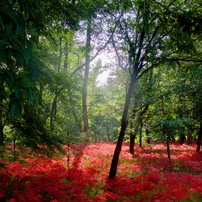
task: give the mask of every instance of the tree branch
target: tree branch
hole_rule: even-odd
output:
[[[110,41],[113,36],[115,30],[117,26],[116,24],[115,27],[114,27],[110,36],[106,43],[105,43],[103,47],[100,48],[97,52],[90,60],[90,62],[94,60],[102,50],[104,50]],[[85,66],[85,63],[81,65],[73,71],[70,75],[71,78],[77,71],[78,71],[83,67]]]

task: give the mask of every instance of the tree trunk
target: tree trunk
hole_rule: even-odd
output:
[[[140,117],[140,129],[139,133],[140,131],[139,142],[139,147],[142,147],[142,132],[143,124],[142,117]]]
[[[4,136],[5,136],[3,132],[3,127],[4,129],[5,124],[3,124],[3,118],[2,111],[0,108],[0,144],[1,146],[4,142]]]
[[[86,61],[84,77],[83,89],[82,96],[82,102],[83,112],[84,128],[84,132],[86,135],[87,140],[88,142],[90,138],[89,135],[89,127],[88,120],[87,103],[87,89],[89,73],[90,63],[90,52],[91,44],[90,46],[91,38],[91,15],[88,19],[87,24],[87,31],[86,48]]]
[[[167,126],[163,125],[163,134],[164,134],[166,138],[167,152],[169,162],[171,162],[171,158],[170,149],[170,137],[167,133],[166,131],[166,127]]]
[[[64,69],[67,69],[68,65],[68,42],[66,42],[65,45],[65,51],[64,49],[65,54],[64,65]]]
[[[74,117],[76,123],[80,133],[84,132],[83,131],[81,122],[78,117],[76,113],[75,107],[73,106],[71,106],[72,110],[72,113]],[[71,103],[72,103],[72,102],[71,101]]]
[[[150,144],[151,142],[151,138],[149,134],[149,130],[150,129],[146,128],[146,131],[145,131],[147,139],[147,144]]]
[[[53,99],[51,112],[50,123],[50,128],[53,132],[54,130],[54,122],[56,117],[57,109],[57,98],[56,97]]]
[[[197,145],[196,152],[200,152],[200,149],[202,137],[202,123],[200,123],[200,127],[197,140]]]
[[[112,141],[111,140],[109,130],[109,124],[107,120],[106,125],[106,133],[107,131],[108,142]]]
[[[135,100],[133,108],[132,113],[130,124],[130,137],[129,152],[132,154],[134,154],[135,138],[136,131],[135,130],[137,129],[134,129],[134,122],[136,114],[137,103],[136,100]],[[136,93],[134,96],[137,97]]]
[[[60,70],[61,65],[62,53],[62,37],[60,37],[59,46],[60,49],[59,54],[59,58],[58,69],[58,73]]]
[[[135,136],[133,132],[131,132],[130,135],[130,143],[129,152],[132,154],[134,154],[135,138]]]
[[[1,125],[0,130],[0,145],[3,145],[4,141],[4,137],[3,128]]]
[[[114,178],[116,175],[118,163],[119,157],[121,150],[122,145],[125,133],[127,126],[127,116],[130,103],[130,100],[132,96],[135,82],[136,81],[137,73],[137,68],[138,64],[136,62],[133,73],[131,76],[131,80],[128,91],[126,97],[126,99],[122,116],[121,125],[121,127],[118,139],[114,153],[111,164],[109,176],[109,179],[114,179]]]
[[[192,134],[193,132],[191,126],[188,130],[187,140],[187,144],[192,144],[192,140],[193,140]]]
[[[181,132],[179,142],[180,144],[184,144],[184,143],[186,139],[185,135],[182,133]]]
[[[133,50],[132,53],[128,56],[132,56],[134,60],[139,62],[134,63],[132,71],[133,69],[133,71],[131,75],[130,82],[130,83],[126,97],[121,123],[121,127],[118,139],[114,153],[111,164],[109,175],[109,179],[114,179],[116,175],[117,171],[118,162],[125,133],[127,126],[127,120],[128,110],[130,105],[130,101],[133,93],[135,83],[137,78],[138,72],[142,69],[143,65],[144,58],[142,57],[140,61],[140,59],[142,50],[143,40],[144,42],[145,33],[143,29],[140,34],[139,43],[137,43],[139,47],[137,52],[136,54]],[[132,47],[134,45],[130,44],[128,44]],[[133,56],[136,55],[136,57]]]
[[[140,113],[139,117],[140,127],[140,133],[139,146],[142,147],[142,135],[143,121],[143,116],[147,111],[149,107],[148,103]]]
[[[171,158],[170,149],[170,143],[169,136],[166,136],[166,141],[167,149],[167,153],[169,162],[171,162]]]

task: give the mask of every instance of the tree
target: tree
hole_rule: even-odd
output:
[[[139,1],[135,2],[129,1],[125,1],[121,4],[117,5],[122,12],[116,13],[111,12],[111,16],[113,17],[119,28],[119,32],[127,45],[128,49],[128,54],[131,65],[131,72],[130,83],[126,97],[126,100],[122,116],[121,127],[117,143],[111,165],[109,176],[110,180],[114,178],[116,174],[119,156],[127,125],[127,117],[130,104],[130,100],[133,93],[135,81],[139,78],[146,72],[163,62],[175,60],[195,60],[194,55],[186,55],[194,49],[194,42],[190,36],[192,28],[183,23],[193,17],[193,15],[193,11],[199,9],[199,5],[197,8],[190,7],[189,3],[183,7],[187,8],[181,13],[180,7],[181,3],[178,1],[171,1],[162,3],[154,1]],[[180,40],[176,35],[182,34]],[[197,31],[202,28],[198,28],[198,24],[196,24],[197,28]],[[183,26],[183,30],[178,28]],[[191,13],[192,13],[188,18],[187,15]]]
[[[86,40],[86,49],[85,68],[84,79],[82,95],[82,104],[83,108],[84,126],[84,133],[86,133],[87,140],[89,141],[89,126],[88,121],[87,104],[87,89],[89,73],[90,63],[90,55],[91,43],[90,45],[91,39],[91,34],[92,30],[91,25],[91,14],[90,14],[87,19],[87,23]]]
[[[43,119],[39,113],[42,92],[41,79],[47,78],[46,66],[37,54],[38,49],[41,39],[54,40],[51,31],[55,31],[56,26],[56,22],[67,29],[76,28],[78,23],[78,18],[76,14],[73,14],[71,8],[76,7],[69,2],[64,3],[56,1],[48,2],[42,1],[38,2],[34,1],[1,1],[0,6],[5,9],[0,11],[0,61],[0,75],[1,79],[0,84],[1,93],[0,91],[1,130],[6,125],[13,128],[20,133],[19,139],[26,141],[35,147],[37,145],[37,139],[39,144],[43,142],[50,146],[54,144],[59,145],[60,140],[55,137],[54,141],[49,141],[48,138],[51,138],[51,133],[45,129],[46,125],[40,125],[37,129],[32,129],[40,123],[44,123]],[[33,106],[33,112],[29,109]],[[1,138],[3,138],[4,134],[1,134]],[[33,122],[32,126],[29,124]]]

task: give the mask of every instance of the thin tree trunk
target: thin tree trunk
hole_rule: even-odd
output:
[[[4,143],[4,136],[3,129],[5,125],[4,123],[3,125],[3,119],[2,110],[0,110],[0,145]]]
[[[127,126],[127,119],[128,111],[130,103],[131,98],[133,93],[134,85],[136,80],[137,74],[137,68],[138,64],[136,62],[133,73],[131,77],[131,81],[129,87],[126,97],[126,99],[122,116],[121,127],[118,139],[114,153],[112,160],[111,166],[110,168],[109,179],[114,179],[115,175],[116,177],[118,163],[119,157],[121,150],[122,145],[125,133]]]
[[[58,71],[59,73],[61,65],[62,53],[62,37],[60,37],[60,42],[59,43],[60,47],[59,58]]]
[[[169,162],[171,162],[171,158],[170,149],[170,143],[169,136],[166,136],[166,140],[167,150],[168,158]]]
[[[136,56],[134,59],[139,62],[134,63],[133,67],[133,71],[131,75],[130,82],[130,83],[126,97],[121,123],[121,127],[118,139],[114,153],[111,164],[109,175],[109,179],[114,179],[116,175],[119,157],[121,150],[125,133],[127,126],[127,120],[128,110],[130,105],[130,101],[133,93],[134,87],[134,85],[136,81],[138,73],[142,68],[143,64],[143,56],[141,61],[139,61],[141,56],[142,46],[144,40],[145,34],[144,30],[142,30],[140,34],[140,36],[138,45],[139,47]],[[132,54],[135,54],[133,51]]]
[[[53,99],[51,112],[50,123],[50,128],[53,132],[54,130],[54,124],[56,116],[57,110],[57,98],[56,97]]]
[[[135,138],[135,135],[136,133],[134,129],[133,130],[134,124],[134,122],[136,114],[137,103],[136,100],[133,107],[132,114],[130,124],[130,137],[129,152],[132,154],[134,154]],[[135,96],[136,97],[137,97],[136,93]]]
[[[163,134],[165,135],[166,139],[167,153],[169,162],[171,162],[171,158],[170,147],[170,137],[167,133],[166,127],[167,126],[163,125]]]
[[[64,65],[64,69],[67,69],[68,65],[68,43],[66,40],[65,47],[65,51],[64,49],[65,54]]]
[[[184,144],[186,138],[184,134],[185,133],[181,133],[180,135],[179,142],[180,144]]]
[[[134,132],[131,131],[130,134],[130,143],[129,152],[132,154],[134,154],[135,138]]]
[[[142,147],[142,135],[143,121],[143,116],[147,111],[149,107],[148,103],[140,113],[139,117],[140,127],[140,133],[139,146]]]
[[[89,134],[88,114],[87,107],[87,93],[88,79],[89,75],[90,61],[90,52],[91,44],[90,46],[91,38],[91,15],[88,19],[87,24],[87,31],[86,48],[86,61],[84,77],[83,89],[82,96],[82,102],[83,112],[84,128],[84,132],[86,135],[87,141],[91,140],[90,139]]]
[[[71,106],[73,115],[79,129],[80,133],[84,132],[83,131],[81,122],[78,117],[76,113],[75,107],[73,106]]]
[[[192,136],[193,130],[192,132],[192,127],[188,128],[187,142],[187,144],[192,144],[193,137]]]
[[[197,145],[196,152],[200,152],[200,149],[202,137],[202,124],[200,121],[200,127],[197,140]]]
[[[142,147],[142,132],[143,124],[142,117],[140,117],[140,129],[139,133],[140,131],[139,143],[139,147]]]
[[[107,120],[106,125],[106,129],[108,140],[109,143],[111,140],[109,130],[109,125]]]

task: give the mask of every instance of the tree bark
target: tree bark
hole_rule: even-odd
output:
[[[139,36],[139,43],[137,43],[139,48],[138,49],[137,53],[134,51],[131,52],[130,50],[130,56],[132,56],[134,63],[130,63],[135,65],[131,66],[133,71],[130,78],[130,83],[126,97],[121,123],[121,127],[118,139],[114,153],[111,164],[109,175],[109,179],[114,179],[116,175],[117,171],[118,162],[125,133],[127,126],[127,120],[128,110],[130,105],[130,101],[133,93],[134,87],[134,85],[137,79],[138,73],[142,68],[143,66],[144,57],[142,56],[141,55],[143,42],[144,40],[145,34],[144,30],[142,30]],[[129,45],[132,47],[132,44]]]
[[[1,146],[4,142],[4,138],[3,127],[1,125],[0,130],[0,144]]]
[[[150,129],[146,128],[146,131],[145,131],[147,139],[147,144],[150,144],[151,142],[151,138],[149,134],[149,130]]]
[[[4,129],[5,124],[3,124],[3,118],[2,111],[0,108],[0,145],[4,143],[4,138],[5,136],[3,132],[3,127]]]
[[[68,65],[68,52],[69,54],[68,49],[68,43],[66,40],[65,45],[65,49],[64,50],[65,54],[64,65],[64,69],[67,69]]]
[[[188,130],[187,140],[187,144],[192,144],[193,137],[192,136],[193,130],[192,132],[192,128],[191,126]]]
[[[87,140],[88,142],[90,138],[89,135],[89,128],[88,119],[87,102],[87,93],[88,79],[89,75],[90,61],[90,53],[91,43],[90,45],[91,39],[91,15],[88,19],[87,24],[87,29],[86,50],[86,61],[84,77],[83,89],[82,96],[82,102],[83,112],[84,128],[84,132],[86,135]]]
[[[130,143],[129,152],[132,154],[134,154],[135,138],[135,136],[133,132],[131,132],[130,135]]]
[[[142,135],[143,121],[141,116],[140,118],[140,129],[139,134],[140,132],[139,141],[139,147],[142,147]]]
[[[135,138],[136,132],[135,130],[137,129],[134,129],[134,122],[136,114],[137,103],[136,100],[135,100],[133,108],[132,113],[130,124],[130,137],[129,152],[132,154],[134,154]],[[136,97],[137,97],[136,93],[135,96]]]
[[[163,126],[163,134],[164,134],[166,138],[167,152],[169,162],[171,162],[171,158],[170,149],[170,138],[169,134],[167,134],[166,126],[164,124]]]
[[[50,120],[50,128],[53,132],[54,130],[54,124],[56,116],[57,110],[57,100],[56,96],[55,96],[52,103],[51,115]]]
[[[142,147],[142,135],[143,121],[143,116],[147,111],[149,107],[148,103],[140,113],[139,117],[140,127],[140,135],[139,142],[139,146]]]
[[[73,106],[71,106],[72,110],[72,113],[74,117],[76,123],[80,133],[84,132],[83,131],[81,122],[78,117],[76,111],[75,107]]]
[[[126,99],[122,116],[121,125],[121,127],[118,139],[114,153],[110,169],[109,178],[110,179],[114,179],[115,175],[116,177],[118,163],[119,157],[121,150],[122,145],[125,133],[127,126],[127,119],[128,111],[130,103],[131,98],[133,93],[134,86],[137,76],[138,72],[137,71],[138,64],[136,62],[133,73],[131,77],[131,81],[129,87],[126,97]]]
[[[185,135],[182,133],[181,132],[179,142],[180,144],[184,144],[184,143],[186,139]]]
[[[200,127],[197,140],[197,145],[196,152],[200,152],[200,149],[202,137],[202,124],[200,121]]]
[[[111,140],[109,130],[109,124],[107,120],[106,125],[106,129],[108,141],[109,143]]]

